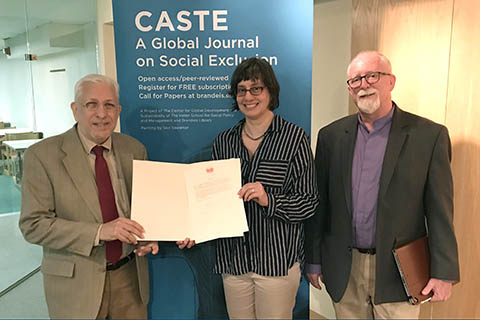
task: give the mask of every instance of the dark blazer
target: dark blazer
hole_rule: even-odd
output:
[[[377,206],[376,229],[376,282],[374,304],[407,300],[392,253],[392,249],[421,237],[428,232],[431,257],[431,277],[446,280],[459,281],[458,251],[453,226],[453,185],[450,165],[451,155],[451,146],[447,129],[443,126],[395,107],[381,174]],[[336,121],[319,131],[316,152],[316,164],[320,203],[316,215],[306,222],[306,262],[312,264],[321,264],[323,275],[327,290],[334,301],[339,302],[347,287],[351,268],[352,256],[352,162],[357,132],[358,116],[355,114]]]
[[[51,318],[87,318],[94,319],[98,314],[104,288],[106,269],[105,246],[93,246],[98,228],[103,221],[94,177],[75,127],[62,134],[48,138],[32,146],[26,151],[24,159],[24,175],[22,183],[22,205],[19,225],[26,241],[43,246],[42,270],[47,304]],[[130,201],[132,188],[132,159],[146,159],[146,150],[140,142],[128,136],[118,133],[112,133],[112,144],[119,173],[123,174],[126,189]],[[149,283],[148,266],[146,257],[136,257],[140,295],[144,303],[148,304],[149,294]],[[133,250],[135,246],[123,244],[124,255]],[[131,212],[126,212],[128,218]]]

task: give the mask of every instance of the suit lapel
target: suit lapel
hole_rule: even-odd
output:
[[[403,146],[409,134],[408,119],[406,119],[406,114],[400,108],[396,107],[393,115],[392,124],[384,157],[380,181],[379,194],[379,199],[383,198],[390,182]]]
[[[356,114],[350,118],[345,128],[344,135],[341,142],[342,154],[342,167],[346,169],[342,171],[343,175],[343,184],[345,193],[347,208],[349,213],[352,214],[352,168],[353,158],[355,143],[357,132],[357,128],[358,122]]]
[[[97,194],[97,188],[92,171],[88,163],[83,146],[76,131],[76,127],[75,126],[65,134],[65,138],[61,147],[65,154],[63,161],[63,163],[75,186],[81,196],[86,203],[90,210],[90,212],[95,218],[97,222],[101,223],[103,222],[100,205]]]

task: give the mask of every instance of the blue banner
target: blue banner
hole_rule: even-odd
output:
[[[121,123],[122,132],[135,137],[147,146],[149,158],[155,160],[187,163],[210,159],[211,145],[216,135],[232,126],[242,118],[241,112],[231,112],[233,100],[227,94],[230,87],[230,78],[236,66],[244,59],[255,56],[268,60],[273,67],[280,85],[280,107],[274,112],[300,126],[309,134],[311,118],[311,73],[313,18],[313,0],[246,0],[242,1],[210,0],[195,1],[191,0],[113,0],[117,77],[120,85]],[[151,316],[165,318],[192,317],[220,318],[226,315],[223,298],[223,291],[219,277],[211,274],[214,260],[214,243],[206,243],[189,252],[181,252],[171,244],[165,244],[159,257],[150,260],[152,273],[152,287]],[[173,305],[169,302],[159,301],[178,289],[168,288],[165,295],[160,292],[166,283],[159,273],[165,273],[169,266],[174,266],[174,272],[192,269],[194,290],[191,297],[194,307],[193,313],[181,307],[159,314]],[[168,264],[164,259],[180,259]],[[180,282],[172,285],[181,286]]]

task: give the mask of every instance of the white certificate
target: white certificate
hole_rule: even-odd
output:
[[[237,194],[241,187],[241,171],[239,158],[186,164],[133,160],[133,177],[131,218],[141,224],[145,230],[145,240],[173,241],[182,240],[188,237],[199,243],[218,238],[242,236],[248,229],[243,203]]]

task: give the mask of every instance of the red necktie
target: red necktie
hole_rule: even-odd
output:
[[[92,150],[96,156],[95,163],[95,168],[96,182],[98,190],[98,194],[104,224],[118,218],[117,206],[116,208],[115,197],[106,160],[103,156],[104,147],[96,145]],[[118,240],[111,241],[106,241],[106,255],[107,261],[113,264],[117,262],[120,259],[122,251],[122,243]]]

